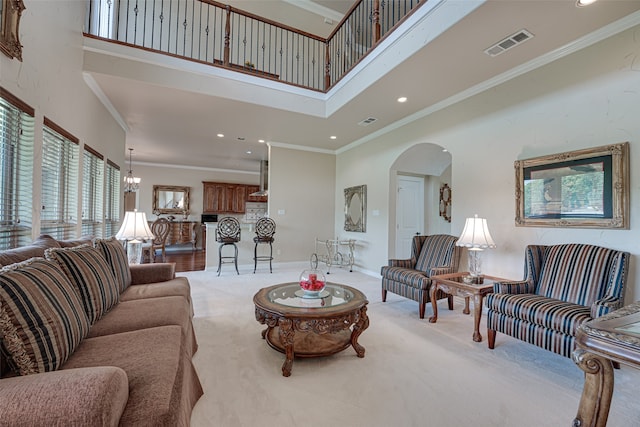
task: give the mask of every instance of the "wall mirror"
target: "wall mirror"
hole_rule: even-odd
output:
[[[441,186],[440,191],[439,208],[439,212],[440,216],[444,218],[444,221],[451,222],[451,188],[446,183]]]
[[[345,199],[345,223],[344,227],[345,231],[364,232],[366,231],[366,185],[362,185],[344,189]]]
[[[22,0],[0,0],[0,50],[5,54],[11,58],[16,58],[22,62],[22,46],[19,40],[19,25],[22,12],[25,8],[24,4]]]
[[[160,214],[189,214],[189,207],[190,187],[161,185],[153,185],[153,213],[157,215]]]
[[[629,228],[629,143],[616,144],[515,161],[516,181],[516,226],[602,228]]]

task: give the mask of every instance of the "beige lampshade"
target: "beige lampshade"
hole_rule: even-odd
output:
[[[149,227],[145,212],[140,212],[133,210],[135,211],[127,211],[122,224],[118,232],[115,236],[117,240],[146,240],[153,239],[154,236]]]
[[[482,218],[478,218],[477,214],[472,218],[467,218],[465,224],[464,228],[456,244],[456,245],[472,249],[481,249],[495,248],[496,246],[491,236],[488,228],[486,219]]]

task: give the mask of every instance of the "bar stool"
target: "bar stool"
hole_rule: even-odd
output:
[[[231,263],[233,260],[237,274],[239,274],[237,262],[238,258],[238,249],[236,243],[240,241],[240,223],[235,217],[224,217],[219,219],[216,231],[216,240],[219,244],[219,254],[218,277],[220,274],[223,263]],[[228,245],[232,245],[234,248],[234,256],[222,256],[223,248]]]
[[[272,265],[273,255],[272,244],[274,240],[274,236],[276,228],[275,221],[269,218],[261,218],[256,222],[255,229],[256,236],[253,240],[255,244],[254,253],[254,275],[256,270],[258,261],[269,261],[270,274],[272,271]],[[264,255],[258,256],[258,244],[269,244],[269,255]]]

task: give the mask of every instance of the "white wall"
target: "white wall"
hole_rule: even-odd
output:
[[[83,50],[82,24],[84,17],[85,1],[27,1],[20,24],[20,40],[23,46],[23,63],[0,54],[0,85],[35,109],[35,149],[33,191],[34,208],[33,215],[36,220],[34,226],[34,235],[38,235],[41,179],[39,170],[41,163],[43,117],[47,117],[79,139],[81,145],[86,143],[117,164],[124,170],[124,146],[125,134],[84,82],[82,74]],[[80,161],[80,173],[82,170],[82,155]],[[81,174],[78,192],[81,188]]]
[[[396,158],[405,150],[418,143],[430,142],[448,149],[452,156],[452,180],[453,207],[452,234],[460,234],[465,217],[475,213],[486,218],[498,248],[484,253],[484,271],[488,274],[516,279],[522,277],[525,245],[530,244],[550,244],[570,242],[590,243],[631,252],[629,283],[626,295],[627,303],[640,299],[640,272],[636,267],[640,250],[640,241],[637,237],[640,217],[640,186],[634,172],[640,167],[640,121],[638,117],[640,101],[640,76],[636,59],[640,53],[640,27],[635,27],[588,48],[524,75],[339,155],[337,161],[337,190],[354,183],[369,185],[369,211],[379,208],[381,215],[376,217],[369,216],[367,237],[369,249],[363,259],[365,270],[376,271],[388,261],[387,244],[389,236],[389,190],[391,182],[389,171]],[[631,162],[631,207],[630,230],[547,228],[515,227],[514,174],[513,162],[519,159],[614,143],[630,140]]]
[[[326,239],[334,238],[334,214],[337,208],[334,201],[335,181],[335,155],[273,147],[272,146],[270,153],[269,174],[269,215],[277,224],[274,247],[279,251],[274,254],[275,260],[280,262],[308,260],[315,251],[315,238]]]

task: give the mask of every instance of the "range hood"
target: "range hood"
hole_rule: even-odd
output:
[[[252,196],[268,196],[268,160],[262,160],[260,163],[260,191],[249,194]]]

